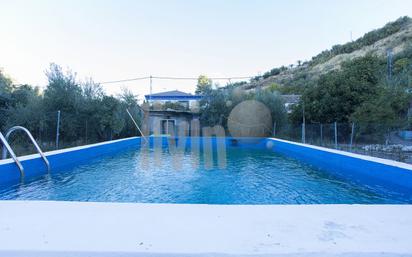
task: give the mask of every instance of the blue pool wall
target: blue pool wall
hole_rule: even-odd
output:
[[[356,154],[337,150],[320,147],[272,138],[266,139],[265,146],[274,152],[304,162],[338,177],[369,187],[376,189],[377,188],[412,196],[412,165],[404,163],[373,157]]]
[[[272,138],[266,138],[262,139],[250,138],[235,139],[230,137],[222,138],[210,137],[212,138],[186,138],[185,147],[191,147],[192,140],[198,143],[201,150],[205,141],[211,139],[213,147],[216,148],[217,144],[221,143],[228,147],[265,149],[269,149],[278,154],[304,162],[329,173],[351,181],[375,188],[382,188],[397,192],[412,194],[412,165],[378,158],[371,157],[330,149],[303,144]],[[117,140],[49,152],[45,153],[51,165],[51,173],[67,168],[68,169],[76,165],[84,163],[88,163],[91,159],[107,155],[113,155],[119,152],[123,152],[131,148],[140,148],[145,139],[138,137]],[[41,158],[37,155],[31,155],[19,157],[25,169],[25,178],[30,178],[47,174],[46,168]],[[6,160],[0,160],[0,183],[15,182],[20,180],[20,173],[16,165],[10,158]],[[167,147],[169,142],[168,137],[149,137],[150,147],[161,144],[163,147]],[[175,138],[177,143],[180,139]]]
[[[86,163],[91,159],[107,155],[112,155],[120,151],[123,151],[129,148],[140,148],[141,137],[133,137],[131,138],[121,139],[78,147],[69,148],[61,150],[46,152],[45,154],[50,163],[51,168],[51,172],[71,167],[75,165]],[[33,155],[23,156],[18,158],[24,168],[25,178],[30,178],[47,174],[47,169],[43,161],[37,153]],[[21,178],[19,170],[14,161],[10,159],[0,160],[0,184],[11,182],[19,181]]]
[[[76,165],[87,163],[94,158],[110,155],[125,151],[131,148],[140,149],[142,141],[144,143],[146,139],[139,137],[133,137],[129,138],[82,146],[47,152],[45,154],[51,165],[51,173],[71,168]],[[24,168],[25,178],[26,179],[44,175],[48,173],[45,164],[38,154],[31,155],[18,157],[18,158]],[[21,180],[20,171],[12,159],[8,159],[4,160],[0,160],[0,184],[14,183],[15,182]],[[246,144],[240,143],[236,140],[235,144],[232,138],[222,138],[211,137],[207,138],[194,138],[199,144],[199,148],[202,148],[205,140],[211,140],[213,148],[217,147],[218,141],[229,147],[233,146],[240,147],[244,146]],[[161,136],[163,137],[148,137],[149,144],[143,144],[152,147],[156,144],[166,148],[169,143],[169,137]],[[186,142],[185,147],[191,147],[192,138],[186,138]],[[175,138],[176,142],[178,142],[180,138]]]

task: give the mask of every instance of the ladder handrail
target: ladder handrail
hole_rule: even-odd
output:
[[[8,143],[6,139],[0,131],[0,141],[3,145],[3,152],[6,151],[8,151],[10,155],[18,167],[22,178],[23,176],[24,178],[24,169],[22,165],[18,159],[14,152]]]
[[[38,153],[39,153],[43,160],[46,165],[48,171],[50,171],[50,164],[48,160],[41,149],[32,135],[29,130],[21,126],[14,126],[8,130],[5,136],[5,141],[7,144],[8,145],[7,141],[9,137],[14,131],[21,130],[25,132],[35,147]],[[3,150],[2,157],[3,159],[7,158],[6,144],[3,144]],[[8,152],[10,153],[10,149]]]
[[[131,114],[127,108],[126,107],[126,111],[134,124],[141,134],[144,139],[145,139],[146,143],[148,142],[147,138],[145,136],[136,122]]]

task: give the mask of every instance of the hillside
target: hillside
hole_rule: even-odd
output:
[[[261,76],[257,76],[247,83],[240,85],[247,90],[252,90],[257,87],[267,87],[275,83],[283,87],[283,91],[289,91],[294,92],[299,91],[299,87],[317,79],[321,75],[340,68],[342,64],[355,58],[364,56],[368,54],[374,54],[385,59],[388,49],[392,49],[393,55],[399,55],[406,49],[412,46],[412,19],[408,17],[402,17],[397,20],[387,24],[381,28],[367,33],[362,37],[355,41],[340,45],[333,46],[330,50],[326,50],[311,59],[312,60],[301,63],[295,67],[291,66],[287,67],[283,66],[279,68],[275,68],[265,73]]]

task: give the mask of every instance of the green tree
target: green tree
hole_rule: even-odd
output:
[[[226,128],[226,121],[229,113],[230,107],[229,99],[226,91],[221,89],[214,90],[210,89],[205,91],[202,93],[204,97],[200,101],[200,121],[202,126],[209,126],[220,125]]]
[[[84,123],[81,119],[80,113],[82,100],[82,90],[79,84],[76,80],[76,75],[69,70],[64,73],[61,67],[52,63],[47,71],[45,72],[48,79],[48,84],[44,92],[44,102],[43,102],[46,112],[56,112],[60,110],[62,114],[61,125],[61,140],[74,141],[78,139],[79,135],[84,135],[82,130]],[[54,125],[56,120],[52,119],[49,125],[50,127]]]
[[[98,132],[101,137],[111,140],[117,134],[119,134],[124,127],[125,123],[124,114],[125,110],[122,110],[120,103],[117,99],[111,96],[104,96],[100,104],[100,107],[97,114],[97,118],[99,121],[100,126]]]
[[[280,129],[281,128],[286,125],[287,121],[287,115],[283,100],[278,92],[272,92],[269,90],[262,90],[257,92],[254,98],[258,101],[262,102],[267,107],[268,107],[271,113],[272,119],[273,122],[276,123],[276,127]]]
[[[20,86],[15,86],[11,94],[11,103],[9,107],[6,112],[7,122],[6,121],[7,127],[18,125],[23,126],[27,128],[35,133],[37,132],[41,124],[43,116],[42,114],[43,112],[42,98],[39,91],[39,88],[35,87],[34,88],[28,85],[22,85]]]
[[[269,91],[272,92],[280,92],[282,90],[282,86],[281,86],[277,83],[273,82],[275,83],[271,83],[268,88]]]
[[[223,89],[210,89],[204,96],[200,102],[200,120],[202,126],[209,126],[220,125],[227,129],[227,120],[233,108],[238,104],[246,100],[256,100],[261,102],[267,106],[271,112],[273,121],[276,122],[279,127],[283,126],[287,121],[287,114],[282,100],[280,96],[277,92],[272,92],[269,90],[262,90],[255,93],[249,93],[239,88],[227,88]]]
[[[212,84],[213,86],[212,80],[208,78],[208,77],[204,75],[200,75],[198,78],[196,89],[195,93],[198,94],[202,95],[207,94],[212,90]]]
[[[140,135],[140,133],[127,113],[126,110],[127,108],[131,114],[140,128],[142,124],[143,114],[142,108],[138,105],[138,96],[134,94],[128,89],[124,88],[118,98],[120,101],[120,107],[119,112],[123,115],[124,123],[124,128],[122,129],[121,136],[124,137],[128,137],[133,136]]]
[[[409,58],[405,57],[406,58],[402,58],[395,61],[394,66],[394,71],[395,73],[399,73],[408,69],[410,69],[409,68],[411,64],[410,62],[411,62]]]
[[[306,88],[302,96],[301,103],[297,106],[292,114],[292,120],[297,123],[301,122],[303,103],[304,105],[306,118],[308,122],[321,122],[325,123],[338,122],[347,122],[358,107],[368,100],[375,97],[378,93],[380,89],[379,83],[381,76],[380,69],[381,71],[380,60],[376,56],[368,55],[367,56],[355,59],[352,61],[345,63],[339,71],[333,71],[320,77],[316,86]]]
[[[6,110],[7,110],[11,100],[12,83],[10,79],[3,74],[2,70],[0,70],[0,131],[5,126],[6,120]]]
[[[76,76],[72,71],[63,72],[61,67],[55,64],[51,64],[49,68],[50,69],[46,71],[46,75],[48,79],[48,84],[46,89],[44,93],[44,97],[45,105],[48,109],[53,111],[60,110],[64,112],[68,112],[75,113],[79,103],[82,97],[82,90],[79,84],[76,80]]]

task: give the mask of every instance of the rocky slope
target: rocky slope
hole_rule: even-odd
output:
[[[269,76],[263,76],[257,77],[241,87],[247,90],[252,90],[258,87],[266,88],[274,83],[284,86],[289,86],[295,82],[298,84],[297,80],[309,80],[318,78],[321,75],[340,68],[342,63],[367,54],[374,54],[383,58],[385,58],[389,49],[392,50],[393,55],[397,55],[407,48],[412,46],[412,19],[408,17],[403,17],[392,23],[389,23],[384,27],[366,34],[364,37],[344,45],[338,45],[337,47],[343,48],[347,46],[353,47],[354,44],[364,44],[365,38],[372,33],[382,33],[389,26],[398,23],[399,28],[393,33],[370,44],[364,45],[362,47],[346,53],[334,54],[333,49],[327,50],[315,57],[310,62],[305,62],[299,66],[291,68],[286,68],[277,75]],[[327,60],[319,61],[315,59],[322,55],[322,58]]]

